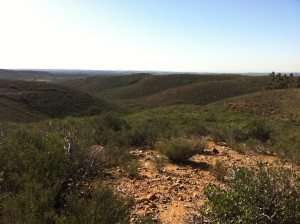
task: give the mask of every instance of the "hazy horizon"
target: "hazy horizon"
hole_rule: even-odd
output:
[[[39,1],[35,0],[12,0],[8,1],[2,0],[0,4],[0,69],[30,69],[111,70],[216,73],[267,73],[272,71],[279,72],[300,72],[300,30],[299,26],[300,16],[300,1],[294,0],[238,1],[230,0],[226,1],[216,0],[209,1],[153,0],[78,1],[56,0]]]

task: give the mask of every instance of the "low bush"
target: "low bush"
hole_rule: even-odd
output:
[[[91,125],[93,129],[93,138],[97,144],[104,146],[107,145],[115,145],[115,144],[120,142],[120,140],[122,145],[123,143],[121,138],[122,136],[122,130],[128,128],[128,125],[121,115],[114,113],[105,113],[101,116],[96,117],[91,120]]]
[[[131,161],[127,161],[121,164],[120,165],[121,168],[126,175],[126,176],[130,178],[135,177],[137,177],[138,173],[138,169],[140,166],[139,162],[136,160],[129,160]]]
[[[159,117],[152,117],[154,118],[150,118],[143,120],[139,121],[135,121],[131,123],[126,135],[129,145],[134,146],[145,146],[152,147],[155,143],[157,141],[164,136],[165,131],[166,131],[168,126],[168,122],[163,119]]]
[[[258,120],[254,120],[249,124],[248,129],[248,137],[251,138],[257,139],[263,142],[265,142],[270,139],[271,135],[272,129],[269,123],[265,120],[260,119]]]
[[[169,140],[165,140],[156,144],[155,147],[157,149],[164,155],[166,156],[172,161],[176,163],[182,163],[187,162],[188,159],[194,155],[200,153],[204,150],[205,146],[204,141],[201,139],[189,139],[182,137],[177,137]]]
[[[130,214],[130,210],[133,204],[133,202],[130,198],[114,193],[109,187],[104,185],[101,185],[96,187],[94,191],[91,193],[89,198],[83,198],[80,193],[74,190],[66,197],[66,218],[64,219],[64,223],[72,224],[74,223],[99,224],[118,223],[122,224],[129,223]]]
[[[210,184],[205,189],[205,193],[207,200],[199,213],[202,220],[211,223],[287,223],[299,223],[300,217],[300,179],[295,170],[288,168],[281,164],[269,166],[259,163],[257,168],[249,168],[233,167],[230,172],[230,176],[225,186]]]
[[[167,163],[167,159],[166,156],[162,155],[156,155],[158,156],[153,156],[151,159],[156,168],[158,172],[162,172],[164,168]]]
[[[111,223],[110,220],[114,223],[127,223],[128,203],[120,196],[116,196],[105,188],[101,188],[101,192],[96,191],[95,195],[92,194],[92,199],[81,197],[79,192],[68,194],[73,186],[80,186],[82,182],[89,183],[95,176],[99,177],[104,168],[121,164],[127,161],[129,155],[128,150],[122,148],[107,146],[106,147],[98,146],[91,147],[92,141],[90,129],[87,125],[82,125],[82,129],[78,128],[79,124],[73,124],[74,119],[66,119],[62,121],[56,121],[42,122],[37,124],[23,125],[9,133],[2,141],[0,145],[0,215],[1,223]],[[81,210],[82,212],[83,220],[89,220],[86,222],[80,222],[74,221]],[[75,205],[80,207],[71,207],[69,199],[72,199]],[[104,211],[106,216],[96,209],[100,206]],[[66,204],[69,209],[65,214]],[[103,203],[108,210],[102,208]],[[93,210],[96,214],[90,214]],[[77,212],[75,208],[79,209]]]
[[[227,171],[228,169],[221,161],[217,160],[215,164],[210,168],[212,169],[210,169],[213,174],[217,179],[219,181],[224,181],[227,174]]]
[[[214,129],[212,134],[214,141],[219,142],[227,142],[231,141],[232,142],[236,142],[243,141],[247,139],[247,136],[245,124],[227,123],[220,125]]]

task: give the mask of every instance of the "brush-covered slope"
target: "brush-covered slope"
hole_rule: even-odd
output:
[[[181,104],[153,108],[144,110],[127,116],[129,121],[136,121],[156,119],[158,122],[157,127],[160,123],[169,125],[176,134],[181,133],[185,135],[209,135],[217,141],[223,141],[239,149],[250,148],[250,150],[257,150],[264,153],[271,149],[278,155],[285,159],[288,158],[298,164],[300,163],[300,89],[286,89],[284,90],[268,90],[225,99],[205,105],[186,104],[180,105]]]
[[[225,80],[211,81],[200,83],[191,84],[168,89],[162,92],[148,96],[137,99],[135,101],[131,101],[132,105],[134,103],[143,107],[153,107],[166,105],[181,104],[206,104],[224,99],[231,97],[242,95],[249,93],[256,92],[261,90],[264,83],[263,78],[241,77],[235,79]]]
[[[18,81],[12,80],[0,80],[0,121],[34,121],[50,117],[52,118],[70,116],[86,116],[98,114],[104,111],[112,110],[113,106],[102,100],[94,98],[87,94],[60,85],[41,82]]]
[[[129,107],[135,107],[139,108],[160,106],[181,103],[195,103],[204,104],[231,97],[258,91],[262,89],[265,81],[265,77],[254,77],[234,75],[197,75],[187,74],[165,75],[136,74],[134,75],[107,77],[93,77],[68,81],[63,84],[74,87],[91,94],[95,96],[99,96],[120,102]]]
[[[227,109],[237,112],[251,113],[251,114],[270,117],[283,121],[296,124],[300,124],[300,89],[285,89],[281,90],[268,90],[244,96],[226,100],[223,106]]]

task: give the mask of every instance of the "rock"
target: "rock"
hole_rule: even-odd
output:
[[[182,182],[182,180],[181,179],[177,179],[176,182],[176,183],[181,184]]]
[[[214,154],[219,154],[219,150],[217,150],[214,146],[213,151]]]
[[[144,198],[140,198],[136,199],[136,203],[140,203],[144,202],[148,200],[146,197],[142,197]]]
[[[227,143],[223,142],[219,142],[220,147],[221,146],[223,146],[227,147],[228,146]]]
[[[146,196],[147,200],[155,200],[157,197],[155,193],[151,193]]]
[[[180,185],[178,184],[180,183],[175,183],[170,187],[174,188]]]
[[[185,186],[181,184],[179,187],[180,191],[181,190],[185,189]]]
[[[157,208],[157,205],[154,203],[152,203],[147,206],[148,209],[152,209]]]

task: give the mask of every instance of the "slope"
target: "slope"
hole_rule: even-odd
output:
[[[64,82],[65,85],[73,87],[98,97],[100,96],[118,102],[127,107],[142,108],[152,107],[166,105],[170,105],[178,103],[194,103],[205,104],[229,97],[235,96],[258,91],[262,89],[265,82],[265,77],[255,77],[235,75],[198,75],[186,74],[164,75],[135,74],[134,75],[107,77],[93,77],[68,81]]]
[[[98,114],[104,111],[116,109],[112,105],[102,100],[94,98],[89,95],[60,85],[41,82],[18,81],[12,80],[0,80],[0,121],[34,121],[50,117],[52,118],[70,116],[86,116]]]

